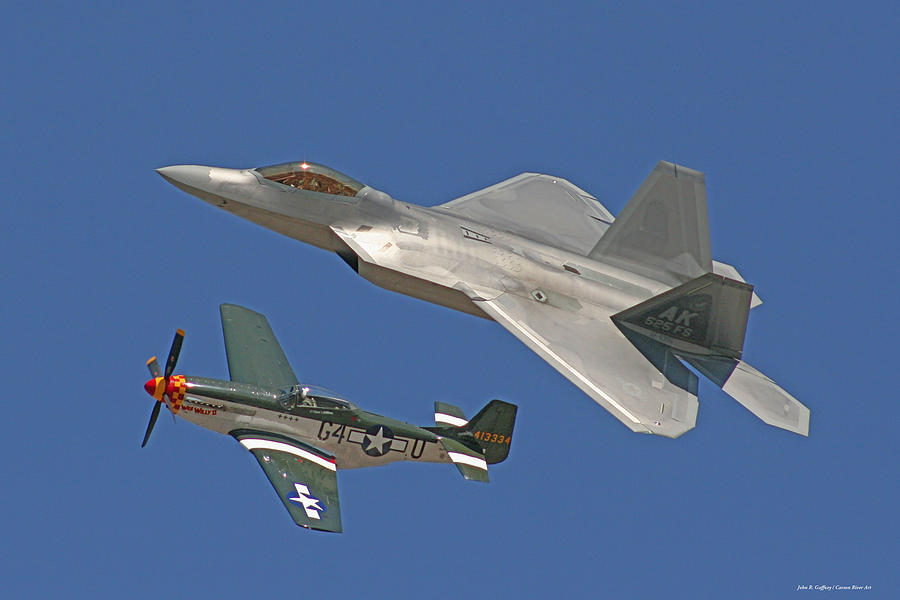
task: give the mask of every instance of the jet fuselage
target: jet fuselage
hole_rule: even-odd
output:
[[[439,208],[429,208],[398,201],[382,192],[366,187],[355,197],[338,196],[289,187],[267,180],[254,171],[198,166],[177,166],[158,169],[161,175],[178,187],[222,209],[284,235],[340,255],[363,277],[387,289],[486,318],[467,292],[473,291],[487,300],[505,291],[526,295],[557,308],[577,313],[585,302],[611,315],[665,290],[672,286],[584,256],[469,220]],[[502,281],[503,289],[497,289],[496,281]]]

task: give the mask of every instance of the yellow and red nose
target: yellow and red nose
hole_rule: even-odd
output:
[[[158,401],[162,401],[163,395],[166,390],[166,383],[163,377],[150,378],[144,385],[144,390]]]

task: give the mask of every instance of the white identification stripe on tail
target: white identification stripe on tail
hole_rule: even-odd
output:
[[[248,438],[240,440],[240,443],[249,450],[262,449],[269,449],[288,453],[308,460],[323,467],[332,471],[336,471],[336,464],[312,453],[286,443],[264,439]]]
[[[485,460],[474,456],[456,452],[448,452],[448,455],[454,463],[460,463],[465,464],[487,471],[488,468]]]
[[[434,417],[435,423],[444,423],[458,427],[462,427],[468,424],[468,420],[454,416],[443,413],[435,413]]]
[[[485,302],[502,315],[510,324],[520,331],[577,378],[609,402],[614,408],[618,410],[634,423],[639,424],[643,424],[638,419],[616,401],[608,394],[602,390],[586,377],[570,365],[554,352],[533,332],[527,327],[513,319],[494,302]]]

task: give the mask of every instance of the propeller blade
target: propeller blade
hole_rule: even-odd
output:
[[[146,446],[152,431],[158,418],[161,406],[161,402],[156,402],[152,411],[146,432],[141,445],[142,448]]]
[[[157,357],[154,356],[146,362],[151,375],[154,378],[161,376],[163,374],[157,361]]]
[[[177,423],[175,412],[173,408],[174,405],[167,395],[163,397],[166,399],[166,400],[169,411],[172,418],[173,424]]]
[[[173,422],[174,423],[176,422],[174,404],[167,394],[163,394],[163,399],[172,416]]]
[[[184,336],[184,330],[178,329],[175,334],[167,360],[164,376],[167,380],[173,372],[181,349]]]

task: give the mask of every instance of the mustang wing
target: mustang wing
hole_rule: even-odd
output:
[[[221,304],[220,311],[231,380],[244,383],[283,388],[287,388],[299,383],[265,316],[240,306],[229,304]]]
[[[550,305],[552,297],[544,303],[507,292],[491,300],[475,300],[477,305],[593,399],[635,432],[652,433],[674,438],[695,427],[697,409],[697,377],[674,358],[664,368],[673,379],[680,381],[681,385],[673,384],[633,346],[601,309],[584,306],[577,313]]]
[[[341,518],[334,457],[312,446],[282,435],[249,430],[239,430],[231,433],[242,445],[254,454],[276,492],[296,524],[306,528],[334,532],[342,532]]]
[[[524,173],[436,207],[484,224],[586,256],[613,220],[613,216],[592,196],[564,179],[536,173]]]

